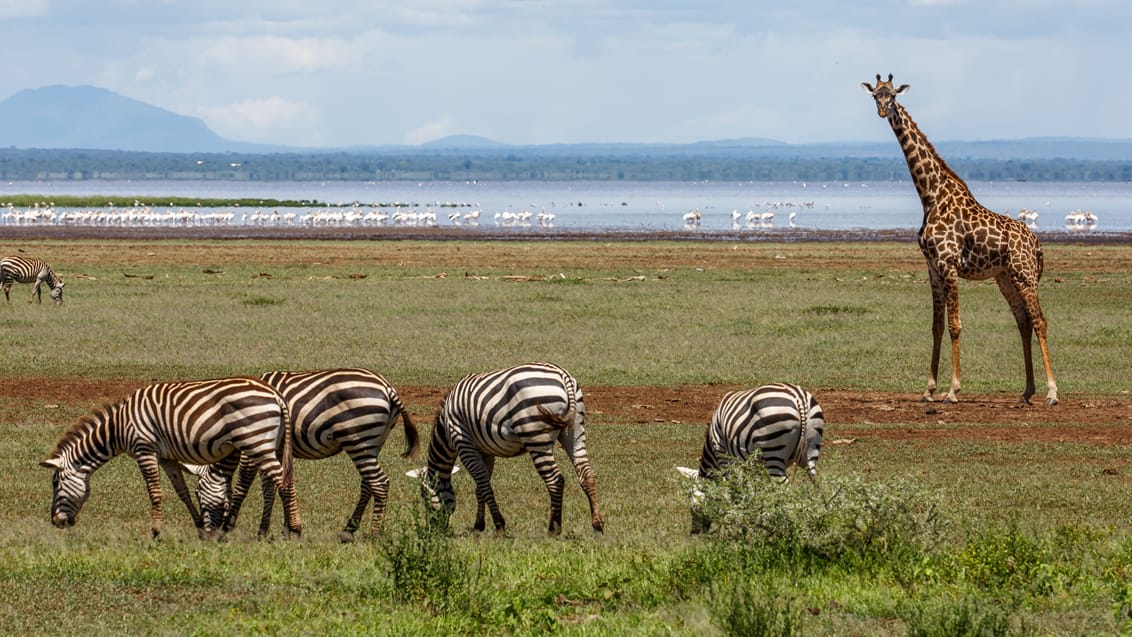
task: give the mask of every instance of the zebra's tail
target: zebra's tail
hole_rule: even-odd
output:
[[[293,485],[293,432],[294,426],[289,409],[284,399],[276,393],[276,399],[281,411],[281,421],[282,435],[280,461],[282,472],[282,486],[288,487]]]
[[[811,481],[815,480],[815,473],[808,465],[808,440],[809,418],[813,399],[812,395],[801,388],[802,387],[791,387],[800,425],[799,430],[799,436],[793,459],[795,465],[805,470]]]
[[[392,404],[400,413],[406,437],[406,449],[400,456],[404,458],[416,458],[419,451],[419,432],[416,426],[412,421],[400,398],[396,391],[390,388],[390,399]]]
[[[555,428],[564,429],[573,425],[574,420],[570,412],[562,416],[555,413],[545,407],[541,404],[535,406],[543,420]]]
[[[563,387],[566,397],[567,408],[566,413],[560,416],[552,412],[540,403],[536,406],[540,415],[546,422],[555,427],[562,429],[570,427],[574,425],[577,411],[576,385],[576,381],[567,374],[563,373]]]

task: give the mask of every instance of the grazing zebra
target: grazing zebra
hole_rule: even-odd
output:
[[[56,274],[46,262],[38,258],[18,256],[11,256],[0,259],[0,286],[3,290],[7,302],[10,302],[10,289],[14,283],[35,283],[28,303],[35,299],[42,303],[42,290],[41,285],[45,283],[51,290],[50,294],[55,303],[61,303],[64,284],[63,280]]]
[[[184,486],[179,463],[214,464],[235,453],[243,453],[281,489],[289,532],[297,537],[302,531],[293,482],[291,430],[287,405],[273,388],[257,379],[241,377],[202,381],[161,383],[145,386],[118,403],[101,407],[79,421],[63,434],[42,466],[54,470],[51,518],[55,527],[71,527],[89,494],[89,475],[114,457],[125,452],[136,460],[144,478],[151,504],[151,536],[158,537],[163,525],[160,467],[164,467],[200,529],[202,520],[196,515]]]
[[[418,432],[395,389],[382,376],[367,369],[354,368],[304,372],[275,371],[262,374],[261,379],[280,393],[286,402],[293,419],[293,456],[304,459],[324,459],[345,451],[353,462],[361,478],[359,500],[340,537],[341,541],[349,541],[357,529],[371,497],[374,503],[370,531],[378,535],[385,510],[390,480],[380,465],[378,457],[399,415],[404,426],[407,446],[401,457],[416,456],[419,444]],[[228,489],[233,467],[220,464],[207,469],[188,467],[199,476],[197,492],[206,526],[222,520],[224,532],[234,527],[239,510],[256,473],[256,466],[242,461],[236,484],[230,495]],[[264,504],[259,533],[262,537],[268,532],[275,490],[271,481],[262,480]]]
[[[571,460],[582,488],[589,500],[593,530],[602,533],[604,522],[598,507],[594,473],[589,463],[585,442],[583,397],[575,379],[560,367],[547,363],[531,363],[491,372],[470,375],[457,382],[441,402],[430,438],[427,467],[407,474],[422,479],[422,495],[448,517],[455,509],[456,501],[451,479],[457,457],[476,482],[477,512],[474,530],[481,531],[485,529],[485,506],[490,509],[496,531],[504,531],[505,525],[490,483],[496,457],[512,457],[524,452],[529,453],[539,474],[546,484],[550,498],[549,534],[558,534],[561,530],[564,479],[554,458],[554,443],[560,443]]]
[[[734,460],[745,460],[753,453],[757,454],[768,474],[785,482],[788,478],[785,470],[792,464],[805,468],[811,480],[815,480],[824,424],[824,414],[813,395],[795,384],[775,383],[749,390],[728,392],[722,399],[705,432],[705,440],[698,470],[678,466],[683,475],[700,479],[711,479]],[[692,510],[692,533],[707,532],[711,522],[699,511],[695,495]]]

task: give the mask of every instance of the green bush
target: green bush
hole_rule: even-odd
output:
[[[908,609],[905,619],[908,637],[994,637],[1012,634],[1009,621],[1010,613],[997,600],[966,596],[956,600],[945,596],[922,601]]]
[[[748,637],[767,636],[785,637],[803,634],[804,609],[794,593],[755,578],[743,577],[732,577],[726,579],[713,589],[711,607],[713,619],[725,634]]]
[[[382,537],[379,542],[382,552],[388,563],[393,588],[392,595],[395,602],[420,604],[436,612],[451,610],[467,611],[473,576],[469,561],[447,535],[447,530],[430,523],[423,513],[413,516],[412,522]]]
[[[783,484],[770,478],[759,461],[752,459],[745,462],[731,464],[718,479],[700,484],[703,494],[699,509],[718,526],[720,536],[748,544],[767,543],[794,555],[812,554],[829,559],[849,556],[886,555],[911,549],[929,549],[940,540],[947,526],[937,501],[921,487],[903,480],[867,483],[856,477],[821,478],[815,485],[798,482]]]

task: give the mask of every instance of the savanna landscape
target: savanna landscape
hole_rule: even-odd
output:
[[[1047,407],[1039,358],[1034,404],[1022,404],[1022,354],[1013,318],[993,282],[963,282],[963,386],[958,404],[920,403],[930,355],[930,295],[924,262],[910,236],[778,242],[688,239],[682,236],[496,237],[373,234],[369,236],[161,236],[156,233],[37,235],[6,228],[0,251],[44,257],[67,282],[64,303],[27,304],[28,286],[18,284],[0,314],[6,344],[0,356],[0,422],[3,426],[0,553],[0,631],[27,635],[87,630],[103,634],[337,633],[345,634],[824,634],[832,635],[1119,634],[1132,628],[1132,422],[1132,314],[1132,247],[1119,237],[1046,241],[1042,298],[1061,403]],[[494,483],[508,526],[507,534],[473,533],[474,487],[466,475],[456,474],[458,509],[446,534],[424,524],[417,485],[403,474],[424,460],[400,458],[404,433],[395,429],[381,459],[393,481],[383,534],[342,545],[336,538],[357,494],[357,475],[345,457],[296,463],[296,488],[306,527],[301,541],[255,539],[253,501],[225,542],[202,542],[167,485],[164,534],[149,540],[148,501],[134,461],[122,456],[98,471],[76,527],[56,530],[49,521],[50,473],[38,466],[64,429],[100,403],[116,401],[148,382],[348,366],[366,366],[391,380],[424,433],[444,391],[465,374],[532,360],[555,361],[576,375],[586,398],[588,443],[606,523],[604,535],[592,534],[582,491],[568,478],[563,535],[546,536],[547,494],[527,457],[499,461]],[[708,491],[721,520],[714,534],[689,535],[690,485],[674,469],[696,464],[708,418],[726,390],[790,381],[811,390],[825,409],[826,430],[816,485],[800,475],[783,486],[737,476],[732,489]]]

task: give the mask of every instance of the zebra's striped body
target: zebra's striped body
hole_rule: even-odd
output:
[[[711,478],[733,460],[744,460],[756,453],[770,476],[787,479],[786,469],[791,465],[804,467],[811,479],[815,479],[824,425],[824,413],[813,395],[796,384],[776,383],[749,390],[728,392],[721,400],[706,431],[699,469],[699,478]],[[697,515],[693,506],[693,532],[706,531],[711,522]]]
[[[370,531],[377,535],[385,510],[390,480],[379,463],[378,456],[400,414],[405,431],[406,447],[402,457],[415,456],[418,448],[418,433],[396,390],[382,376],[367,369],[354,368],[304,372],[275,371],[262,374],[261,379],[281,393],[293,418],[293,452],[295,458],[324,459],[345,451],[353,462],[361,478],[360,494],[357,504],[342,533],[343,541],[349,540],[357,529],[371,496],[374,502]],[[231,529],[256,472],[256,466],[241,461],[239,475],[229,501],[228,486],[232,468],[218,465],[206,472],[199,472],[198,496],[207,524],[214,520],[224,520],[224,531]],[[274,485],[266,479],[263,483],[264,504],[259,533],[267,534],[274,498]]]
[[[11,256],[0,259],[0,286],[3,290],[7,302],[10,302],[10,289],[14,283],[34,284],[29,303],[35,300],[42,302],[42,285],[46,284],[50,290],[50,294],[55,303],[61,303],[64,284],[63,280],[56,274],[46,262],[39,258],[18,256]]]
[[[180,495],[184,486],[178,463],[209,464],[219,462],[233,454],[244,454],[279,487],[286,512],[288,530],[297,536],[302,531],[293,482],[291,438],[287,406],[274,389],[255,378],[230,378],[204,381],[160,383],[141,388],[121,402],[95,410],[64,433],[42,466],[53,469],[52,522],[58,527],[72,526],[89,493],[89,479],[92,472],[119,454],[126,453],[138,461],[151,503],[152,537],[159,535],[163,524],[160,467],[165,467]],[[199,528],[201,522],[185,492],[183,496]]]
[[[546,484],[550,497],[549,533],[560,533],[564,479],[554,458],[554,444],[560,443],[571,460],[582,488],[589,500],[593,529],[601,533],[604,522],[597,503],[595,476],[589,462],[585,442],[583,397],[575,379],[561,367],[546,363],[531,363],[487,373],[470,375],[457,382],[441,403],[430,439],[427,467],[422,478],[423,494],[450,515],[456,504],[451,477],[457,457],[476,482],[477,514],[474,528],[478,531],[485,529],[485,507],[490,509],[496,531],[502,531],[505,526],[490,483],[495,457],[512,457],[525,452],[530,454],[536,469]]]

